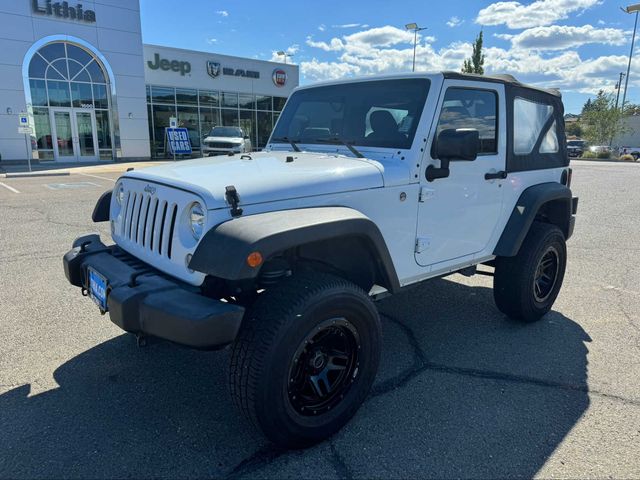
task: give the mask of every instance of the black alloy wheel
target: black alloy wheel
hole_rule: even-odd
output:
[[[290,402],[294,409],[302,415],[311,416],[322,414],[334,408],[344,397],[353,382],[359,366],[358,359],[358,351],[360,347],[360,340],[356,329],[349,321],[343,318],[325,320],[302,341],[292,360],[290,368],[288,396]]]
[[[558,250],[553,246],[549,246],[547,250],[541,258],[536,270],[533,287],[535,300],[540,303],[545,302],[549,297],[553,291],[557,279],[560,263]]]

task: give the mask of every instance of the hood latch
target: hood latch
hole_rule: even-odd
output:
[[[240,201],[238,193],[234,185],[225,187],[225,195],[227,203],[231,206],[230,214],[234,217],[238,217],[242,215],[243,209],[238,207]]]

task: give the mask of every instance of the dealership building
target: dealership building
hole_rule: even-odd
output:
[[[167,155],[165,131],[174,117],[179,127],[187,128],[195,156],[203,138],[216,125],[243,127],[256,149],[264,146],[288,96],[299,83],[298,66],[210,53],[143,44],[138,0],[61,1],[55,0],[0,0],[0,163],[33,160],[41,162],[81,162],[162,158]]]

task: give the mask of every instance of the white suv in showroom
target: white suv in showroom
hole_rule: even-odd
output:
[[[252,146],[250,138],[241,127],[225,126],[215,126],[209,133],[207,137],[203,140],[202,147],[203,156],[220,155],[231,153],[247,153],[252,151]]]

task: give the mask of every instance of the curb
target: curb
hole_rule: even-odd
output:
[[[7,173],[0,175],[1,177],[6,178],[19,178],[42,177],[67,176],[69,176],[71,172],[65,171],[63,172],[21,172]]]

